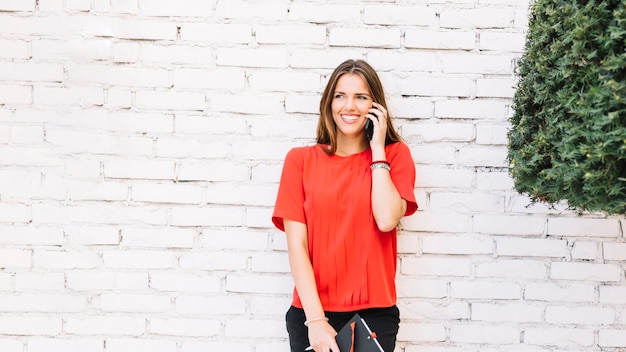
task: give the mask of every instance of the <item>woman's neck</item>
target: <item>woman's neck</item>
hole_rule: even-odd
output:
[[[367,149],[368,145],[367,141],[362,138],[357,139],[338,140],[337,145],[337,149],[335,154],[339,156],[347,156],[357,154],[362,152]]]

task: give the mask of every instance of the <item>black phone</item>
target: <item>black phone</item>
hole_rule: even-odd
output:
[[[374,126],[372,120],[369,118],[367,118],[365,125],[365,131],[366,137],[368,141],[372,141],[371,140],[373,136],[373,130]]]

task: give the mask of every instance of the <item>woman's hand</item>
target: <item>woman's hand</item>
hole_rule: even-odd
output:
[[[311,322],[308,327],[308,335],[311,346],[315,352],[327,352],[331,351],[336,352],[340,352],[338,346],[336,342],[335,337],[337,333],[331,325],[327,322],[323,320]]]

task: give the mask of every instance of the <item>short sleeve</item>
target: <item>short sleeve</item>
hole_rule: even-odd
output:
[[[272,217],[272,221],[277,228],[284,232],[284,218],[304,223],[306,223],[306,217],[304,209],[303,167],[304,163],[303,153],[301,148],[294,148],[288,152],[285,159],[274,209]]]
[[[407,210],[406,208],[405,217],[411,215],[417,211],[418,205],[416,201],[414,192],[416,172],[415,169],[415,165],[408,146],[401,142],[397,142],[388,146],[387,157],[391,167],[391,177],[393,182],[401,197],[407,201]]]

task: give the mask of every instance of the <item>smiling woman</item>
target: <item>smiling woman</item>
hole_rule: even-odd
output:
[[[403,216],[412,214],[418,209],[413,190],[415,178],[415,168],[410,152],[394,128],[386,108],[384,92],[378,76],[372,67],[364,61],[348,60],[338,66],[332,74],[321,99],[316,145],[294,148],[286,156],[272,220],[277,228],[286,232],[290,264],[295,286],[292,304],[287,313],[287,327],[292,351],[303,352],[309,345],[317,352],[339,351],[335,339],[337,332],[356,313],[362,316],[378,337],[380,343],[385,351],[393,351],[400,320],[396,300],[395,277],[397,257],[396,226]],[[371,140],[365,137],[366,121],[372,121],[373,129]]]

